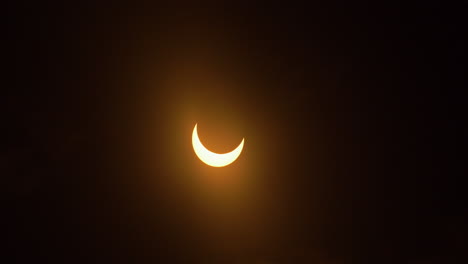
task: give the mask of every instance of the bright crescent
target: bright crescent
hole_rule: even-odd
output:
[[[223,167],[229,165],[237,159],[241,153],[244,145],[244,138],[237,148],[230,152],[222,154],[214,153],[204,147],[200,140],[198,136],[197,127],[197,123],[193,129],[192,138],[192,144],[195,152],[199,159],[208,165],[215,167]]]

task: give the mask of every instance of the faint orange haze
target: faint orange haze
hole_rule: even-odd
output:
[[[141,194],[156,208],[161,204],[168,208],[173,208],[168,218],[179,218],[174,223],[196,239],[200,239],[200,246],[209,251],[220,252],[260,247],[274,243],[280,234],[281,217],[274,205],[275,194],[274,183],[267,179],[268,161],[274,152],[268,151],[271,147],[267,141],[275,137],[275,131],[268,126],[274,126],[266,117],[260,116],[256,101],[240,91],[259,85],[258,81],[250,74],[238,51],[230,51],[233,47],[226,45],[208,46],[202,43],[188,47],[169,47],[163,82],[153,80],[150,66],[142,79],[142,86],[148,87],[148,93],[142,102],[146,115],[142,118],[139,141],[144,153],[139,163],[147,178]],[[248,145],[242,145],[237,156],[230,165],[220,168],[208,166],[197,157],[192,146],[193,129],[197,122],[201,128],[197,132],[207,150],[217,153],[225,153],[237,148],[241,139],[246,138]],[[151,108],[157,102],[158,110]],[[153,92],[151,87],[159,87]]]

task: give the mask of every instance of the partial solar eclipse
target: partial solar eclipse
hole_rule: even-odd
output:
[[[241,142],[237,147],[237,148],[230,152],[222,154],[212,152],[204,147],[200,140],[198,136],[197,127],[197,123],[193,129],[192,138],[192,142],[193,148],[196,154],[200,160],[210,166],[217,167],[223,167],[229,165],[237,159],[241,153],[244,145],[244,138]]]

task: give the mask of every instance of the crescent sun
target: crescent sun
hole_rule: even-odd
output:
[[[198,136],[197,127],[197,123],[193,129],[192,138],[192,142],[193,148],[196,154],[200,160],[210,166],[217,167],[223,167],[229,165],[237,159],[241,153],[244,145],[244,138],[241,142],[235,149],[230,152],[222,154],[215,153],[205,148],[205,147],[201,142]]]

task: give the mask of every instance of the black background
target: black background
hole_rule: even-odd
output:
[[[7,209],[2,212],[6,234],[3,249],[18,262],[86,262],[242,263],[453,263],[466,259],[467,214],[464,197],[464,144],[463,87],[466,44],[463,40],[462,8],[426,1],[415,5],[393,3],[380,5],[331,3],[308,6],[261,5],[237,6],[224,4],[215,7],[120,4],[108,5],[19,4],[7,8],[6,55],[7,76],[2,86],[2,145],[1,158],[2,192]],[[235,146],[240,134],[246,137],[246,149],[234,166],[246,165],[252,145],[250,168],[257,166],[261,187],[275,194],[260,218],[271,225],[271,238],[257,240],[241,228],[240,243],[222,248],[206,246],[203,231],[187,227],[184,219],[193,208],[185,203],[190,196],[173,186],[169,187],[166,178],[189,174],[190,169],[175,169],[173,154],[158,153],[152,157],[152,170],[142,167],[140,160],[148,157],[141,132],[150,119],[154,141],[162,140],[160,147],[177,153],[187,143],[195,120],[218,131],[228,128],[234,118],[236,131],[224,152]],[[182,67],[195,76],[224,76],[215,88],[177,85],[171,86],[167,80],[177,80]],[[179,139],[177,110],[188,106],[196,112],[187,124],[187,139]],[[148,196],[165,202],[153,203],[140,193],[149,186],[155,190]],[[230,78],[247,85],[228,86],[222,81]],[[151,79],[151,85],[142,85],[141,76]],[[202,167],[190,151],[185,152],[192,161]],[[149,177],[155,178],[154,186],[145,181]]]

